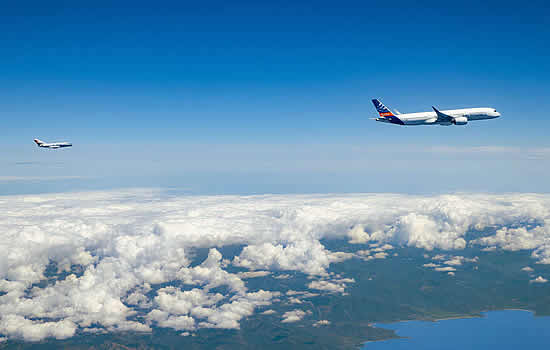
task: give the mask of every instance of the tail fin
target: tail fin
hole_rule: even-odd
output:
[[[34,139],[34,142],[39,146],[40,146],[45,143],[39,139]]]
[[[395,116],[382,102],[377,99],[373,99],[372,101],[376,109],[380,116],[381,117],[386,117]]]

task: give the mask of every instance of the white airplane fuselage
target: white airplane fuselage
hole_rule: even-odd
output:
[[[492,119],[500,117],[500,113],[493,108],[465,108],[467,109],[442,110],[441,112],[447,115],[451,116],[457,120],[456,124],[451,121],[438,121],[436,112],[425,112],[401,114],[396,115],[397,118],[402,121],[404,125],[463,125],[470,121]],[[378,117],[376,121],[393,123],[384,117]],[[460,118],[462,117],[467,119],[465,120]]]
[[[38,147],[52,149],[56,149],[60,148],[71,147],[72,145],[71,143],[67,142],[61,142],[49,143],[42,141],[38,139],[34,139],[34,141],[37,145]]]
[[[403,125],[465,125],[470,121],[484,120],[497,118],[501,116],[497,109],[485,107],[481,108],[470,108],[447,110],[441,111],[432,106],[433,111],[427,112],[412,113],[402,114],[393,112],[378,99],[373,99],[372,102],[380,117],[374,119],[379,122]]]

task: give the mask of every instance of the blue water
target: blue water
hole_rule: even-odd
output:
[[[507,349],[517,349],[521,347],[533,349],[536,347],[550,349],[550,317],[535,317],[532,312],[517,310],[486,312],[481,318],[453,319],[435,322],[417,321],[409,321],[390,324],[376,324],[377,327],[395,330],[398,336],[406,338],[366,343],[362,349],[375,350],[402,349],[484,349],[495,348],[500,350]]]

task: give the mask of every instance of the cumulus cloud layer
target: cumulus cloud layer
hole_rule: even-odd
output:
[[[39,340],[48,337],[63,339],[81,332],[120,331],[150,331],[151,327],[169,327],[177,330],[194,331],[200,328],[239,328],[240,319],[253,314],[255,309],[270,305],[281,297],[278,291],[247,290],[247,278],[277,278],[288,274],[273,275],[273,271],[299,271],[313,277],[308,287],[322,293],[342,292],[354,280],[331,276],[329,269],[331,264],[357,257],[362,259],[389,258],[394,246],[412,246],[427,249],[461,250],[470,244],[486,249],[529,250],[537,263],[550,263],[550,196],[533,194],[414,196],[388,194],[356,195],[214,196],[170,196],[160,191],[133,190],[49,195],[0,197],[0,250],[5,253],[0,255],[0,337]],[[345,239],[363,249],[355,253],[330,251],[323,244],[322,239]],[[468,261],[460,256],[438,259],[436,269],[449,272]],[[467,242],[465,233],[470,229],[482,230],[488,227],[496,228],[495,234]],[[223,257],[218,248],[229,245],[240,245],[244,248],[234,257]],[[193,262],[193,252],[198,248],[208,248],[208,256],[197,264]],[[295,311],[282,317],[287,322],[297,321],[306,315]],[[228,263],[245,271],[231,274],[227,269]]]

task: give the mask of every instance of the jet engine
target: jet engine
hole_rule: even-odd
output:
[[[468,121],[467,117],[462,116],[460,117],[453,118],[452,123],[455,125],[465,125],[469,122]]]

